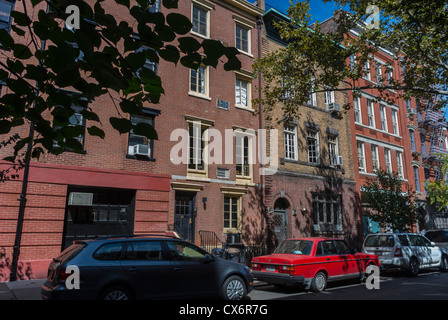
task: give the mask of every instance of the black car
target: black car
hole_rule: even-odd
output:
[[[249,268],[243,265],[218,258],[211,255],[202,249],[186,241],[177,238],[166,236],[149,236],[133,235],[82,241],[76,241],[50,263],[47,280],[42,286],[41,295],[43,299],[121,300],[138,299],[175,299],[201,297],[219,297],[231,300],[244,299],[252,289],[253,278]],[[73,266],[79,274],[72,273]]]

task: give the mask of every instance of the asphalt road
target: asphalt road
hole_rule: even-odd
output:
[[[277,288],[274,286],[263,283],[259,283],[254,290],[249,295],[252,301],[259,300],[448,300],[448,273],[442,273],[432,270],[424,270],[416,277],[410,277],[400,272],[394,271],[382,272],[380,279],[379,289],[367,289],[365,284],[358,281],[347,281],[330,283],[326,291],[319,293],[308,292],[301,288]]]

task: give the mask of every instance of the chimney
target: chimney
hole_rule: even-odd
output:
[[[258,7],[264,11],[265,11],[265,0],[257,0],[256,3],[257,7]]]

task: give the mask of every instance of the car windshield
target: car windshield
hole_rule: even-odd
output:
[[[312,241],[304,240],[284,240],[275,251],[274,253],[286,254],[311,255],[311,251],[313,243]]]
[[[369,236],[368,236],[365,242],[365,246],[368,247],[393,247],[394,245],[394,237],[391,235],[371,235]]]

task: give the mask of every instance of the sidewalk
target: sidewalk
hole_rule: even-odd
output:
[[[0,282],[0,300],[41,300],[40,292],[41,290],[41,286],[46,279],[34,279],[32,280],[20,280],[12,282]]]

